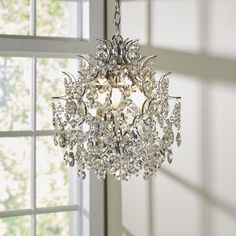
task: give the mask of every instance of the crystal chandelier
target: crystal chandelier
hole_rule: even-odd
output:
[[[77,78],[70,74],[64,72],[66,77],[64,82],[65,90],[65,95],[60,97],[53,97],[53,122],[56,132],[54,138],[54,143],[65,149],[64,159],[67,164],[72,167],[76,165],[78,169],[78,175],[83,179],[87,178],[85,169],[91,169],[102,181],[108,173],[112,175],[118,180],[127,180],[133,175],[138,176],[141,172],[145,181],[155,175],[158,169],[167,158],[168,163],[172,163],[172,147],[175,142],[179,147],[181,143],[180,126],[181,114],[180,116],[181,104],[180,97],[173,97],[168,94],[169,86],[169,73],[165,74],[156,82],[152,59],[156,56],[140,56],[137,40],[123,39],[120,33],[120,8],[121,0],[116,0],[114,23],[116,33],[111,40],[97,39],[96,56],[80,57],[80,68]]]

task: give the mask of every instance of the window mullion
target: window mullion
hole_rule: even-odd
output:
[[[83,1],[85,0],[79,0],[77,6],[77,23],[76,21],[77,29],[77,37],[81,39],[83,39]]]
[[[30,0],[30,35],[32,36],[36,36],[36,0]]]
[[[36,209],[36,131],[36,82],[36,59],[34,56],[32,59],[32,77],[31,96],[31,129],[33,133],[31,141],[32,141],[31,146],[31,208],[33,212],[31,216],[31,236],[35,236],[36,234],[36,217],[35,213]]]
[[[28,56],[32,55],[44,57],[53,57],[72,58],[76,58],[76,55],[80,54],[84,54],[91,53],[91,48],[94,49],[94,45],[89,42],[85,40],[73,38],[61,38],[30,36],[13,36],[7,35],[9,36],[0,36],[0,54],[4,56]]]
[[[1,211],[0,214],[0,218],[14,217],[23,216],[27,216],[32,214],[32,209],[19,209],[21,210],[17,210]]]
[[[35,135],[38,136],[51,136],[55,134],[57,132],[54,130],[38,130],[34,132],[31,130],[25,130],[20,131],[0,131],[0,138],[5,137],[27,137]]]

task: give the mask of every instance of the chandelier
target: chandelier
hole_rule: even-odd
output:
[[[88,57],[80,56],[80,70],[76,79],[72,74],[63,72],[65,76],[65,95],[60,97],[53,97],[52,109],[53,113],[53,124],[55,128],[54,143],[65,150],[64,157],[65,163],[72,167],[76,165],[78,169],[78,174],[82,179],[86,178],[86,169],[92,170],[97,176],[99,180],[104,180],[107,174],[111,174],[118,180],[127,180],[132,176],[142,174],[145,181],[156,174],[158,169],[165,160],[172,163],[172,147],[175,142],[179,147],[181,143],[180,127],[181,113],[181,104],[180,97],[169,96],[169,72],[156,81],[153,62],[154,56],[145,57],[140,54],[137,40],[124,39],[120,34],[120,8],[121,0],[116,0],[114,21],[115,33],[111,40],[97,39],[96,56],[90,55]]]

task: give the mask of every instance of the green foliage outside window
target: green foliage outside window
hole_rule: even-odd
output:
[[[31,60],[28,58],[2,58],[0,60],[0,131],[25,130],[30,130],[30,93],[31,81],[26,81],[32,79],[31,74]],[[0,193],[0,211],[9,210],[25,209],[30,208],[30,137],[25,138],[0,138],[0,180],[1,184]],[[44,147],[44,153],[38,153],[37,159],[46,153],[51,157],[44,157],[48,159],[48,169],[37,173],[39,182],[46,178],[50,184],[48,191],[53,193],[51,197],[43,199],[37,199],[37,203],[46,206],[51,206],[69,203],[68,196],[64,194],[68,189],[68,180],[67,169],[62,162],[62,156],[57,155],[52,146],[52,137],[39,137],[37,143],[39,149]],[[59,90],[63,82],[59,83],[55,82],[53,76],[55,71],[60,71],[67,68],[69,64],[69,60],[65,59],[37,59],[37,114],[38,120],[42,119],[42,123],[36,126],[41,129],[51,128],[42,117],[48,116],[46,108],[50,105],[51,91]],[[2,0],[0,3],[0,33],[17,34],[29,35],[29,0]],[[38,15],[37,19],[38,33],[62,35],[63,21],[64,14],[68,14],[59,0],[38,0],[39,4],[37,4]],[[63,236],[68,234],[69,217],[67,213],[59,213],[37,216],[37,235],[42,236],[59,235]],[[30,234],[30,216],[20,217],[0,218],[0,236],[25,236]],[[58,189],[58,185],[64,187],[64,189]],[[55,164],[55,158],[59,164]],[[57,23],[61,21],[61,25]]]

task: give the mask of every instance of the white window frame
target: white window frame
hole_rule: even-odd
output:
[[[90,36],[89,40],[81,39],[82,33],[78,29],[78,38],[56,37],[48,37],[36,36],[36,17],[35,13],[36,9],[36,0],[31,0],[30,34],[30,36],[8,35],[0,34],[0,54],[3,56],[7,56],[12,55],[17,56],[32,56],[32,54],[37,57],[75,57],[79,54],[84,54],[93,53],[95,49],[96,38],[102,38],[104,35],[104,0],[89,0],[90,19]],[[82,14],[80,14],[81,18],[80,20],[79,29],[83,29],[82,20]],[[79,12],[82,12],[83,10],[82,4],[80,4]],[[87,0],[78,0],[80,3]]]
[[[29,209],[5,211],[0,212],[0,218],[6,217],[23,216],[31,216],[31,225],[30,236],[36,236],[36,215],[40,214],[62,212],[78,211],[80,215],[79,221],[76,227],[74,235],[83,236],[88,236],[83,233],[83,219],[82,215],[84,215],[83,204],[84,195],[82,187],[82,181],[78,179],[78,185],[76,189],[81,191],[80,196],[79,204],[54,207],[36,208],[36,137],[41,136],[49,136],[55,133],[51,130],[36,130],[36,57],[57,58],[74,58],[79,54],[85,54],[94,53],[95,50],[96,38],[100,38],[104,36],[104,0],[89,0],[90,22],[90,36],[89,40],[81,39],[83,35],[81,30],[78,30],[77,38],[43,37],[36,36],[36,0],[31,0],[30,31],[31,36],[7,35],[0,35],[0,56],[3,57],[7,56],[20,57],[28,57],[32,58],[32,75],[31,100],[31,130],[27,131],[0,131],[0,137],[31,137],[31,186],[31,208]],[[105,235],[105,229],[104,225],[105,213],[104,208],[105,204],[104,199],[104,183],[98,181],[96,177],[90,172],[89,191],[89,224],[90,236],[101,236]],[[83,0],[79,0],[79,13],[83,13]],[[82,14],[80,14],[80,24],[77,28],[82,29]]]

